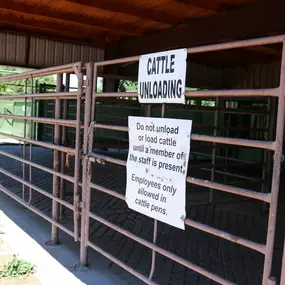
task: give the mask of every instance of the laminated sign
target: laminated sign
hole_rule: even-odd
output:
[[[187,49],[179,49],[177,50],[169,51],[143,55],[141,56],[139,61],[138,84],[138,97],[140,103],[178,103],[185,104],[185,85],[186,69]]]
[[[129,117],[129,152],[127,164],[127,177],[126,200],[129,208],[153,218],[184,230],[186,190],[186,179],[190,148],[190,138],[192,126],[192,121],[160,118],[138,117]]]

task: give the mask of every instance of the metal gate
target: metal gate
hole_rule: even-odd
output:
[[[9,133],[1,132],[1,136],[12,139],[19,142],[22,152],[20,156],[6,151],[0,150],[0,155],[21,163],[21,171],[10,172],[1,165],[0,169],[0,173],[11,179],[16,183],[22,184],[22,190],[11,191],[4,185],[5,183],[0,184],[0,190],[52,224],[51,244],[57,244],[59,229],[72,236],[77,242],[79,235],[79,218],[80,176],[80,136],[82,124],[80,119],[81,115],[81,106],[84,102],[85,96],[86,83],[91,85],[92,77],[90,80],[90,64],[83,65],[81,62],[71,64],[23,73],[0,78],[0,82],[21,81],[25,81],[25,94],[9,95],[0,96],[2,101],[18,101],[24,100],[24,116],[4,113],[0,115],[1,118],[17,120],[24,123],[24,129],[23,136],[18,136]],[[56,93],[36,93],[34,86],[34,78],[45,76],[56,75]],[[34,124],[45,124],[53,126],[53,138],[52,142],[41,141],[37,140],[33,131]],[[54,110],[52,116],[45,117],[35,116],[33,107],[37,101],[52,101],[54,104]],[[33,154],[35,145],[51,151],[50,155],[52,158],[51,167],[48,165],[41,165],[45,162],[35,162],[36,157]],[[51,199],[50,204],[51,212],[46,213],[33,205],[33,196],[39,195]],[[64,208],[71,210],[73,214],[73,228],[68,228],[61,223],[61,219]],[[71,120],[67,118],[67,100],[76,100],[76,105],[77,115],[75,120]],[[49,175],[52,174],[52,185],[48,185],[44,189],[36,184],[37,176]],[[65,159],[67,155],[75,157],[73,175],[65,174]],[[78,83],[76,92],[69,92],[69,87],[68,83],[70,74],[76,74]],[[73,184],[73,196],[68,202],[65,198],[64,180]],[[75,129],[75,136],[73,145],[67,142],[67,132],[68,128]],[[66,86],[64,91],[63,74],[66,74]],[[31,105],[31,110],[27,114],[27,105]],[[19,176],[18,172],[22,172],[22,177]]]
[[[220,284],[235,284],[204,268],[162,247],[157,244],[157,221],[153,221],[152,241],[133,233],[127,229],[115,224],[93,210],[91,206],[91,193],[96,190],[125,203],[125,196],[114,189],[94,182],[92,168],[104,164],[126,167],[126,160],[93,151],[94,141],[96,137],[96,130],[103,129],[114,132],[128,132],[128,126],[101,123],[96,121],[96,116],[98,109],[97,103],[99,99],[114,98],[124,99],[138,97],[135,92],[115,93],[98,93],[97,88],[98,70],[109,65],[137,62],[140,56],[87,64],[77,63],[56,67],[0,78],[0,82],[23,80],[32,80],[37,76],[57,75],[57,93],[35,94],[32,86],[30,94],[25,94],[2,96],[0,100],[25,100],[25,104],[41,100],[53,100],[55,104],[53,118],[33,116],[33,109],[30,114],[22,116],[0,113],[0,117],[24,121],[25,129],[23,138],[12,134],[0,133],[0,135],[11,138],[23,143],[23,153],[21,157],[0,149],[0,155],[21,163],[21,169],[22,177],[0,167],[0,173],[21,184],[23,188],[19,191],[12,191],[9,185],[1,184],[0,190],[52,224],[51,244],[58,243],[58,229],[62,230],[80,242],[80,261],[82,265],[86,265],[88,260],[87,252],[89,247],[94,249],[138,278],[148,284],[156,284],[153,277],[157,262],[158,255],[163,256]],[[258,252],[264,255],[263,285],[276,283],[271,277],[278,198],[284,127],[285,59],[285,53],[284,36],[272,37],[199,47],[189,48],[187,54],[195,54],[271,44],[282,44],[282,53],[280,79],[280,84],[277,88],[257,89],[217,90],[187,91],[185,95],[187,99],[217,98],[217,103],[220,99],[229,98],[278,98],[276,137],[268,136],[267,140],[234,138],[219,136],[215,128],[212,136],[192,133],[191,138],[193,142],[211,143],[214,147],[212,153],[208,154],[212,163],[205,168],[211,173],[211,181],[191,176],[187,177],[187,184],[209,188],[211,193],[211,200],[215,191],[228,193],[261,201],[269,205],[269,214],[266,243],[262,244],[230,233],[186,217],[185,225]],[[224,183],[215,183],[215,174],[224,172],[216,169],[216,163],[218,145],[248,147],[255,149],[274,151],[274,159],[270,194],[265,191],[266,170],[263,172],[262,191],[255,191],[240,187],[229,185],[225,179]],[[90,224],[94,220],[138,243],[152,251],[151,264],[149,274],[143,274],[107,251],[90,239]],[[33,134],[33,123],[42,124],[49,124],[54,127],[53,136],[53,143],[36,140]],[[52,150],[52,169],[34,161],[32,145]],[[41,170],[47,175],[52,175],[52,193],[38,186],[34,181],[36,170]],[[33,198],[32,193],[37,193],[50,199],[51,215],[46,214],[33,205]],[[62,78],[64,73],[68,74],[75,73],[78,79],[78,87],[76,92],[70,92],[66,87],[64,91]],[[65,226],[61,221],[63,207],[71,211],[73,219],[72,227]],[[67,155],[75,156],[73,175],[65,173],[64,164]],[[76,100],[76,120],[68,119],[67,100]],[[66,198],[63,180],[73,183],[72,197]],[[75,128],[75,138],[73,143],[69,144],[67,136],[68,128]],[[155,108],[158,116],[163,117],[167,108],[166,104]],[[143,106],[142,111],[147,117],[152,115],[151,106]],[[215,124],[217,127],[218,113],[222,110],[215,108]],[[26,125],[29,121],[29,136],[26,133]],[[225,168],[229,167],[228,158],[225,164]],[[200,151],[195,151],[194,155],[201,155]],[[243,160],[233,159],[238,164]],[[81,146],[81,137],[83,133],[83,146]],[[84,124],[80,121],[84,114]],[[80,110],[84,104],[84,113]],[[255,130],[261,131],[258,125]],[[231,176],[239,176],[232,172]],[[268,166],[263,166],[263,171]]]
[[[95,122],[96,110],[96,103],[99,98],[120,98],[137,97],[137,93],[100,93],[96,92],[96,86],[98,69],[111,65],[135,62],[139,60],[138,56],[95,63],[93,93],[86,98],[84,130],[84,145],[83,180],[82,184],[83,188],[82,203],[81,253],[81,264],[87,264],[87,250],[89,246],[143,281],[148,284],[156,284],[152,279],[156,263],[156,253],[168,258],[221,284],[235,284],[163,248],[156,245],[157,233],[157,221],[154,221],[153,234],[153,243],[111,222],[90,210],[91,191],[95,189],[124,201],[126,197],[114,190],[92,182],[91,165],[95,163],[103,164],[108,163],[122,166],[126,166],[126,161],[121,159],[99,154],[93,153],[94,129],[103,129],[124,132],[128,132],[128,126],[101,124]],[[276,283],[271,277],[272,261],[273,255],[279,185],[280,167],[282,152],[284,124],[285,58],[284,36],[265,38],[190,48],[186,51],[190,54],[194,54],[257,46],[280,43],[283,45],[282,52],[280,83],[278,88],[257,89],[219,90],[191,91],[185,93],[186,98],[255,98],[273,97],[278,98],[276,133],[276,138],[271,141],[251,140],[240,138],[234,138],[205,135],[191,134],[192,141],[205,142],[236,146],[241,146],[274,151],[271,193],[266,193],[254,191],[221,183],[216,183],[190,176],[186,177],[188,183],[209,188],[213,190],[225,192],[262,201],[269,204],[269,217],[266,244],[258,243],[232,234],[193,220],[186,218],[185,223],[188,227],[192,227],[261,253],[265,255],[262,285]],[[120,233],[152,250],[151,268],[148,276],[142,274],[90,241],[89,236],[90,218]],[[161,115],[164,116],[165,105],[162,105]],[[215,152],[212,160],[215,162]],[[210,170],[214,173],[213,165]]]

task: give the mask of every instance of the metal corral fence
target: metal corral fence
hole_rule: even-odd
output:
[[[101,98],[111,98],[138,97],[137,93],[108,93],[96,93],[97,72],[99,68],[110,65],[135,62],[139,60],[138,56],[95,63],[94,76],[93,95],[86,98],[84,132],[84,153],[86,154],[83,165],[83,190],[82,202],[85,206],[82,210],[81,249],[81,264],[87,264],[87,250],[89,246],[148,284],[156,284],[152,279],[156,261],[156,252],[221,284],[235,284],[197,265],[190,262],[171,252],[156,245],[157,231],[157,221],[154,221],[153,236],[153,242],[150,242],[111,222],[90,211],[90,197],[92,189],[95,189],[125,201],[125,196],[115,191],[91,182],[91,164],[95,162],[106,162],[119,165],[126,166],[126,161],[120,159],[99,155],[93,152],[94,129],[105,129],[117,131],[128,132],[128,127],[103,124],[99,124],[94,121],[96,114],[96,99]],[[270,150],[274,152],[274,159],[271,189],[271,193],[264,193],[219,183],[211,182],[188,176],[186,181],[191,184],[202,186],[213,190],[222,191],[262,201],[269,204],[269,216],[266,243],[262,244],[252,241],[186,218],[185,224],[218,237],[246,247],[264,254],[265,258],[262,285],[273,284],[277,281],[271,280],[271,274],[275,232],[279,186],[280,170],[282,151],[284,126],[285,56],[284,36],[272,37],[197,47],[187,49],[188,54],[193,54],[256,46],[279,43],[283,43],[280,78],[280,84],[277,88],[259,89],[217,90],[195,91],[186,92],[186,98],[222,98],[239,97],[248,98],[273,97],[278,98],[276,133],[276,139],[271,141],[254,140],[193,134],[191,136],[192,141],[205,142]],[[89,232],[90,218],[91,218],[143,245],[153,251],[151,268],[149,276],[145,276],[110,254],[89,240]],[[162,105],[161,115],[164,116],[165,105]],[[92,114],[91,118],[86,114]],[[215,160],[215,152],[212,159]]]
[[[1,167],[0,172],[15,180],[23,184],[22,194],[22,198],[11,192],[2,185],[0,189],[5,193],[52,224],[52,229],[51,244],[58,244],[58,228],[72,236],[77,242],[79,234],[79,213],[80,209],[79,200],[80,195],[79,191],[80,159],[80,134],[82,126],[80,118],[81,114],[81,105],[85,102],[86,84],[92,84],[92,79],[90,71],[91,67],[90,64],[84,65],[79,62],[77,63],[34,71],[24,73],[0,78],[0,82],[5,82],[30,79],[33,80],[38,77],[52,75],[56,75],[57,80],[55,93],[33,93],[32,89],[30,94],[5,95],[0,97],[2,101],[9,100],[17,101],[24,100],[25,112],[24,116],[9,114],[0,114],[2,118],[19,120],[24,121],[24,136],[18,136],[1,132],[0,135],[23,143],[23,153],[22,157],[16,156],[1,149],[0,154],[22,163],[23,178],[13,174]],[[32,109],[29,116],[26,112],[28,104],[34,106],[33,102],[43,101],[54,100],[54,118],[33,116],[33,111]],[[33,145],[53,150],[53,169],[41,165],[37,163],[33,162],[32,149]],[[44,190],[32,183],[32,168],[36,168],[53,175],[52,193]],[[31,205],[32,191],[38,192],[52,200],[52,216],[50,217]],[[33,134],[33,129],[34,123],[53,125],[54,129],[54,133],[53,143],[36,140]],[[59,220],[63,210],[63,206],[73,211],[74,215],[74,230],[72,231],[61,224]],[[66,74],[68,82],[68,77],[72,72],[77,76],[78,84],[76,92],[69,92],[69,90],[63,90],[63,74]],[[64,173],[64,162],[67,154],[75,157],[74,172],[73,176]],[[67,120],[67,100],[76,100],[77,112],[77,116],[75,120]],[[73,191],[73,203],[67,202],[64,198],[64,180],[74,184]],[[73,145],[67,144],[67,128],[71,128],[75,129],[75,141]],[[25,201],[25,196],[26,186],[29,190],[28,201]],[[26,165],[29,165],[29,178],[26,180]],[[30,129],[28,136],[26,133],[26,125],[28,121]],[[26,157],[27,147],[29,145],[29,158]]]
[[[91,190],[95,189],[123,201],[126,197],[114,189],[110,189],[92,182],[92,163],[107,163],[119,165],[125,167],[127,161],[93,152],[94,137],[96,128],[124,132],[128,132],[128,126],[110,125],[96,122],[96,103],[99,98],[118,98],[137,97],[137,93],[97,93],[97,87],[98,69],[109,65],[135,62],[139,61],[139,56],[87,64],[77,63],[10,76],[0,78],[0,82],[5,82],[57,74],[57,93],[14,95],[2,96],[0,100],[25,100],[25,104],[40,100],[55,100],[54,118],[31,116],[18,116],[0,113],[0,117],[22,120],[32,128],[34,123],[49,124],[54,126],[54,138],[53,143],[36,140],[32,135],[33,131],[29,132],[29,138],[25,133],[23,137],[2,133],[0,135],[20,141],[24,144],[23,157],[19,157],[4,151],[0,150],[0,154],[29,166],[29,176],[27,180],[24,166],[22,179],[1,167],[0,172],[17,181],[23,185],[23,197],[18,196],[5,187],[1,185],[0,190],[52,224],[51,244],[58,244],[58,229],[62,230],[73,237],[76,241],[80,241],[80,260],[82,265],[86,265],[88,248],[91,247],[138,278],[148,284],[156,284],[152,277],[154,272],[158,253],[221,284],[235,284],[157,245],[157,221],[154,221],[153,234],[153,243],[109,221],[95,213],[91,212]],[[212,163],[210,168],[211,174],[211,181],[194,177],[188,176],[187,183],[209,188],[211,192],[211,200],[215,190],[224,192],[261,201],[269,205],[269,216],[266,243],[261,244],[187,218],[185,220],[186,225],[261,253],[265,255],[262,285],[274,284],[275,280],[270,280],[271,275],[279,186],[284,127],[285,53],[284,36],[273,37],[198,47],[188,49],[188,54],[192,54],[278,43],[283,43],[280,78],[280,84],[277,88],[263,89],[214,90],[186,92],[186,98],[232,98],[267,97],[278,98],[276,133],[276,138],[268,136],[268,140],[253,140],[218,136],[215,131],[213,135],[191,134],[192,141],[216,144],[247,147],[257,149],[273,151],[274,157],[271,188],[271,193],[259,192],[222,183],[214,182],[216,158],[218,158],[215,146],[210,157]],[[151,268],[148,276],[144,275],[90,241],[90,218],[97,221],[152,250]],[[53,169],[42,166],[32,161],[32,153],[31,149],[33,145],[53,150]],[[52,193],[44,190],[32,183],[32,168],[37,168],[53,175]],[[52,200],[52,217],[47,215],[40,211],[30,203],[32,191],[39,192]],[[63,74],[75,73],[78,79],[78,87],[76,92],[71,92],[63,89],[62,78]],[[63,206],[73,211],[73,230],[69,229],[59,222]],[[64,173],[64,163],[66,154],[75,156],[74,171],[73,177]],[[65,201],[63,179],[74,184],[72,203]],[[67,119],[67,100],[76,100],[76,120]],[[75,138],[74,145],[69,146],[67,140],[67,128],[75,128]],[[81,107],[84,103],[84,125],[81,121]],[[159,116],[164,117],[166,105],[162,105]],[[29,189],[29,201],[24,200],[26,187]],[[146,116],[151,116],[150,106],[146,106]],[[29,158],[25,157],[27,144],[30,148]],[[216,108],[215,122],[217,126],[217,115],[220,109]],[[83,133],[83,147],[80,141]],[[82,184],[80,170],[82,164]],[[61,111],[63,102],[63,116]]]

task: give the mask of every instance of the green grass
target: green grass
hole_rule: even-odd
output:
[[[20,259],[15,255],[14,256],[13,260],[6,264],[4,267],[3,271],[0,272],[0,278],[15,278],[20,276],[33,274],[35,271],[35,266],[32,264],[24,260]]]

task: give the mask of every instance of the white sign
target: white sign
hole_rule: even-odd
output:
[[[138,95],[140,103],[178,103],[185,104],[185,85],[186,69],[187,49],[179,49],[170,51],[155,53],[141,56],[139,62],[138,85]]]
[[[185,210],[186,190],[186,179],[190,148],[190,138],[192,126],[192,121],[188,120],[182,120],[158,118],[134,117],[129,117],[129,151],[127,165],[127,177],[126,200],[129,208],[153,218],[181,229],[185,229],[184,221],[186,214]]]

